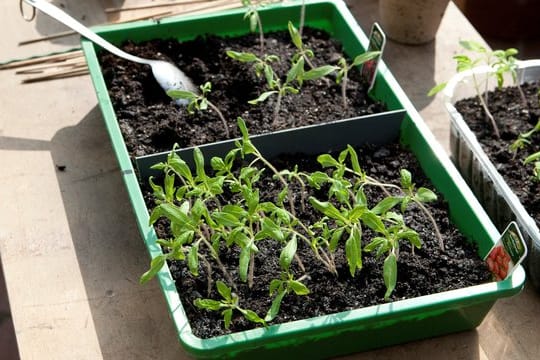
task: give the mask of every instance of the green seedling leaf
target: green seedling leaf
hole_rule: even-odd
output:
[[[288,271],[289,268],[292,261],[293,260],[297,250],[297,242],[296,235],[293,235],[292,237],[283,248],[280,255],[280,265],[283,271]]]
[[[251,100],[248,101],[249,104],[256,105],[261,102],[264,102],[266,99],[275,94],[278,94],[278,91],[274,90],[270,91],[268,91],[261,94],[258,98]]]
[[[247,320],[252,322],[254,323],[258,323],[263,325],[266,326],[266,322],[255,313],[254,311],[250,310],[244,310],[242,312],[244,316]]]
[[[294,26],[290,20],[288,23],[288,28],[291,39],[294,45],[300,50],[304,49],[303,48],[303,45],[301,37],[298,31]]]
[[[289,287],[295,292],[295,294],[300,296],[307,295],[311,292],[310,291],[307,287],[307,286],[300,282],[295,280],[292,280],[288,281],[288,283]]]
[[[479,53],[483,53],[487,51],[486,48],[479,43],[475,41],[469,40],[462,40],[458,42],[461,46],[467,50]]]
[[[338,228],[333,231],[332,234],[329,246],[329,250],[332,252],[335,252],[344,232],[344,228]]]
[[[437,200],[437,195],[432,191],[426,188],[422,187],[420,187],[417,192],[415,196],[416,199],[421,202],[425,203],[435,201]]]
[[[366,210],[367,208],[363,205],[356,205],[353,209],[349,211],[348,216],[349,221],[352,223],[356,222],[359,218],[360,219]]]
[[[173,170],[176,173],[181,177],[185,178],[188,182],[192,183],[193,179],[191,171],[189,167],[185,161],[181,159],[178,155],[173,153],[168,160],[168,164]]]
[[[174,186],[175,178],[172,174],[166,173],[164,181],[165,189],[165,197],[168,202],[172,202],[174,198],[175,194],[175,188]]]
[[[398,233],[398,239],[407,239],[411,244],[417,248],[421,248],[422,244],[422,242],[419,235],[416,231],[412,230],[405,230],[407,231],[402,231]]]
[[[308,180],[309,184],[317,189],[320,189],[322,185],[329,181],[329,177],[326,173],[318,171],[316,171],[309,176]]]
[[[248,270],[251,257],[251,247],[249,242],[248,245],[243,248],[240,252],[239,259],[239,263],[238,274],[241,280],[241,281],[246,282],[247,280]]]
[[[377,215],[385,214],[387,212],[394,207],[402,202],[403,198],[401,197],[393,196],[389,196],[380,201],[376,206],[371,209],[371,212]]]
[[[540,152],[535,152],[537,153],[532,154],[525,158],[523,162],[524,164],[528,164],[537,160],[540,159]]]
[[[383,222],[382,222],[381,218],[371,211],[367,210],[366,210],[362,216],[361,219],[363,223],[371,229],[375,231],[383,234],[386,233],[386,229]]]
[[[356,173],[361,174],[362,172],[362,170],[360,166],[358,157],[357,153],[354,148],[350,145],[347,145],[347,147],[349,154],[352,168]]]
[[[202,180],[207,178],[204,167],[205,165],[204,157],[200,149],[196,147],[193,151],[193,157],[195,164],[197,177]]]
[[[230,309],[225,309],[222,313],[224,321],[224,325],[225,329],[229,329],[232,322],[233,309],[229,308]]]
[[[198,96],[194,93],[190,91],[180,90],[169,90],[168,92],[167,90],[167,95],[173,99],[185,99],[191,101],[196,100]]]
[[[238,52],[230,50],[226,51],[227,56],[231,57],[233,59],[238,61],[247,63],[256,61],[259,59],[258,58],[255,54],[247,52]]]
[[[384,252],[388,246],[389,242],[389,240],[383,237],[374,237],[371,242],[364,247],[364,251],[369,252],[371,252],[382,247],[385,249]]]
[[[405,169],[401,169],[400,172],[400,179],[401,187],[404,189],[408,189],[412,188],[413,184],[412,183],[412,177],[411,173],[407,170]]]
[[[233,214],[224,212],[216,211],[211,214],[212,219],[219,225],[227,227],[234,227],[241,226],[242,222]]]
[[[318,79],[328,75],[334,72],[339,68],[334,66],[328,65],[323,65],[325,66],[318,67],[305,72],[304,72],[302,77],[303,79],[308,81]]]
[[[149,183],[153,191],[153,195],[158,199],[161,200],[165,200],[166,198],[165,193],[163,187],[160,186],[154,183],[153,178],[154,177],[150,177],[149,179]]]
[[[351,229],[350,235],[345,244],[345,250],[347,261],[349,266],[350,274],[354,277],[357,269],[361,269],[362,265],[361,248],[361,236],[360,231],[356,226]]]
[[[140,278],[139,282],[141,283],[139,284],[144,284],[154,277],[161,269],[165,264],[167,257],[166,255],[160,254],[151,260],[150,269],[143,274]]]
[[[304,78],[304,64],[305,62],[303,57],[300,57],[297,62],[293,64],[287,74],[286,82],[289,83],[296,79],[300,85],[301,85]]]
[[[214,311],[220,310],[222,306],[220,301],[209,299],[202,299],[198,298],[200,299],[195,299],[194,304],[197,308],[202,309],[204,309]]]
[[[379,51],[370,51],[359,55],[355,57],[352,63],[353,66],[357,66],[362,64],[379,56],[382,53]]]
[[[340,221],[345,224],[348,222],[347,220],[335,206],[328,202],[322,202],[313,197],[310,197],[309,200],[312,206],[317,210],[327,216],[333,219]]]
[[[216,280],[216,287],[218,291],[218,292],[223,298],[229,302],[232,302],[233,298],[232,297],[231,288],[226,285],[223,281],[218,280],[217,282]]]
[[[384,262],[383,269],[383,276],[385,285],[387,290],[386,291],[384,297],[385,300],[388,301],[395,287],[397,280],[397,259],[394,253],[392,251],[387,257]]]
[[[198,269],[199,265],[198,256],[198,246],[196,245],[191,246],[191,247],[187,257],[188,263],[188,267],[190,271],[193,276],[198,276]]]
[[[278,315],[282,301],[287,291],[283,290],[278,292],[276,296],[272,302],[272,304],[266,315],[264,320],[267,322],[271,322]],[[273,280],[272,282],[277,281],[279,286],[281,285],[281,281],[277,280]],[[273,293],[271,290],[271,294]]]
[[[317,157],[317,161],[324,167],[335,167],[340,165],[339,162],[330,155],[328,154],[322,154]]]
[[[447,82],[443,82],[443,83],[438,84],[429,90],[427,96],[430,97],[435,95],[446,88],[447,84]]]

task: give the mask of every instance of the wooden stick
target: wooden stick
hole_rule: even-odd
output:
[[[22,82],[24,84],[39,82],[44,81],[60,79],[77,76],[86,75],[88,74],[88,69],[84,68],[85,69],[77,69],[79,68],[68,71],[64,70],[52,73],[46,75],[29,78],[24,79]]]
[[[27,69],[21,70],[16,71],[15,74],[30,74],[41,73],[49,69],[60,68],[68,68],[83,67],[87,66],[86,62],[80,58],[76,58],[60,63],[54,63],[47,65],[35,67]]]
[[[0,65],[0,70],[10,69],[22,67],[32,65],[44,63],[57,62],[62,61],[73,58],[83,56],[82,50],[78,50],[59,54],[42,56],[30,59],[17,61],[8,63],[9,64]]]
[[[106,8],[104,13],[112,13],[125,11],[145,9],[152,8],[163,7],[167,7],[181,5],[185,5],[213,1],[211,0],[184,0],[180,1],[171,1],[164,3],[151,4],[141,5],[137,5],[125,7],[111,8]]]
[[[201,14],[206,12],[215,11],[225,10],[242,7],[241,3],[237,1],[225,0],[218,0],[214,3],[221,3],[218,5],[205,5],[185,10],[182,10],[174,12],[170,15],[166,16],[168,17],[187,14]]]
[[[66,31],[57,33],[45,36],[19,42],[18,45],[21,46],[39,42],[60,38],[77,34],[77,32],[69,30],[70,31]],[[157,17],[161,18],[173,12],[171,11],[166,11],[164,12],[157,13],[150,15],[146,15],[138,17],[128,19],[124,20],[111,22],[110,24],[118,24],[136,21],[143,20],[151,19]]]

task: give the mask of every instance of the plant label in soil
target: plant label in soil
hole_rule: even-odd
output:
[[[386,41],[386,36],[382,30],[378,23],[374,23],[371,30],[367,52],[376,51],[380,51],[380,55],[373,59],[365,62],[362,66],[361,71],[362,77],[366,80],[369,85],[368,92],[371,90],[375,82],[377,68],[382,56]]]
[[[516,223],[512,221],[507,227],[498,241],[489,252],[485,259],[489,269],[493,275],[494,279],[497,281],[503,280],[510,276],[515,268],[521,263],[526,256],[527,252],[526,244]]]

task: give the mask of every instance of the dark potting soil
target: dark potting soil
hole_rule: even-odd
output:
[[[456,103],[456,108],[462,115],[465,121],[476,136],[488,156],[510,187],[515,193],[530,215],[535,219],[538,226],[540,226],[540,182],[531,180],[532,170],[532,164],[522,165],[523,160],[531,154],[540,151],[540,134],[536,133],[531,139],[531,143],[527,147],[516,154],[509,149],[510,145],[518,138],[519,134],[529,131],[537,124],[540,114],[539,99],[538,95],[539,87],[537,83],[523,84],[522,89],[527,99],[527,105],[523,104],[517,87],[505,87],[488,93],[489,108],[499,128],[500,138],[496,138],[492,128],[487,119],[477,98],[470,98],[461,100]]]
[[[477,255],[475,246],[471,245],[450,222],[446,203],[439,194],[439,200],[427,205],[435,218],[444,239],[445,251],[439,247],[432,224],[414,204],[404,214],[405,223],[419,233],[424,245],[413,253],[408,243],[402,242],[399,251],[397,284],[390,301],[395,301],[485,283],[492,278],[484,263]],[[271,324],[286,322],[384,303],[385,287],[382,274],[384,256],[378,259],[371,253],[363,253],[363,268],[352,278],[344,254],[344,237],[336,253],[337,276],[333,275],[316,260],[308,246],[299,241],[298,253],[306,268],[306,273],[302,272],[294,260],[292,266],[296,278],[307,275],[303,282],[312,292],[306,296],[288,295],[284,298],[279,315]],[[192,303],[198,298],[221,299],[214,288],[209,296],[207,290],[206,269],[201,265],[198,278],[191,275],[184,262],[172,261],[169,266],[194,334],[202,338],[206,338],[253,328],[253,324],[246,321],[239,313],[235,313],[230,330],[224,331],[221,313],[197,309]],[[280,277],[279,257],[281,246],[270,240],[261,240],[256,243],[259,250],[255,257],[255,284],[251,289],[237,278],[238,251],[221,247],[220,258],[233,276],[238,286],[237,293],[242,307],[253,310],[263,318],[271,305],[272,299],[269,295],[269,281]],[[422,186],[433,189],[413,155],[399,145],[391,144],[384,147],[367,146],[358,150],[361,166],[371,176],[383,182],[399,185],[399,170],[404,168],[409,170],[417,187]],[[322,169],[314,157],[306,158],[299,155],[286,155],[270,161],[279,169],[292,169],[296,164],[300,170],[310,172]],[[274,201],[281,190],[279,182],[272,178],[266,171],[257,184],[261,192],[261,201]],[[319,219],[320,215],[308,205],[303,211],[300,205],[301,187],[291,189],[295,195],[295,210],[300,219]],[[383,198],[379,188],[366,187],[366,194],[371,207]],[[308,195],[323,200],[328,188],[317,190],[310,189]],[[363,229],[363,247],[375,234],[369,229]],[[156,226],[159,237],[166,237],[164,219]],[[213,272],[215,279],[219,279],[221,273],[217,270]],[[227,203],[227,198],[220,198],[220,203]]]
[[[239,115],[245,120],[252,134],[382,112],[386,106],[370,99],[366,94],[367,87],[356,68],[350,71],[347,92],[347,109],[342,106],[341,87],[331,78],[304,82],[300,94],[284,96],[277,123],[272,125],[275,96],[258,105],[250,105],[247,101],[255,99],[266,90],[264,77],[258,78],[253,71],[252,64],[241,63],[228,57],[225,51],[251,52],[259,56],[260,48],[257,35],[250,35],[233,38],[222,38],[211,35],[180,43],[175,40],[154,40],[138,44],[127,43],[122,46],[125,51],[146,58],[156,58],[172,61],[190,77],[197,86],[211,81],[212,90],[207,98],[220,109],[226,119],[231,139],[240,136],[236,126],[236,119]],[[157,84],[148,66],[126,61],[106,52],[102,52],[99,57],[103,73],[122,133],[129,152],[132,156],[140,156],[157,152],[169,151],[176,142],[181,148],[219,141],[226,138],[223,124],[213,110],[188,114],[185,108],[178,108]],[[343,52],[341,45],[330,39],[326,32],[305,28],[303,42],[316,54],[312,61],[315,66],[336,65]],[[290,61],[296,49],[292,44],[288,32],[266,33],[265,53],[279,56],[282,61],[273,64],[276,72],[284,79],[289,68]]]

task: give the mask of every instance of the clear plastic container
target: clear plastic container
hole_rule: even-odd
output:
[[[452,157],[459,170],[500,231],[503,231],[510,221],[516,221],[527,243],[529,251],[525,264],[529,274],[529,278],[536,289],[540,291],[540,231],[535,221],[529,214],[483,150],[480,144],[454,105],[458,100],[475,96],[471,83],[473,74],[483,80],[492,69],[486,66],[482,66],[469,71],[456,74],[449,82],[444,91],[445,99],[445,106],[451,117],[450,145]],[[540,80],[540,60],[518,61],[518,80],[522,83]],[[495,84],[488,83],[488,89],[494,88]],[[488,81],[494,81],[490,76]]]

